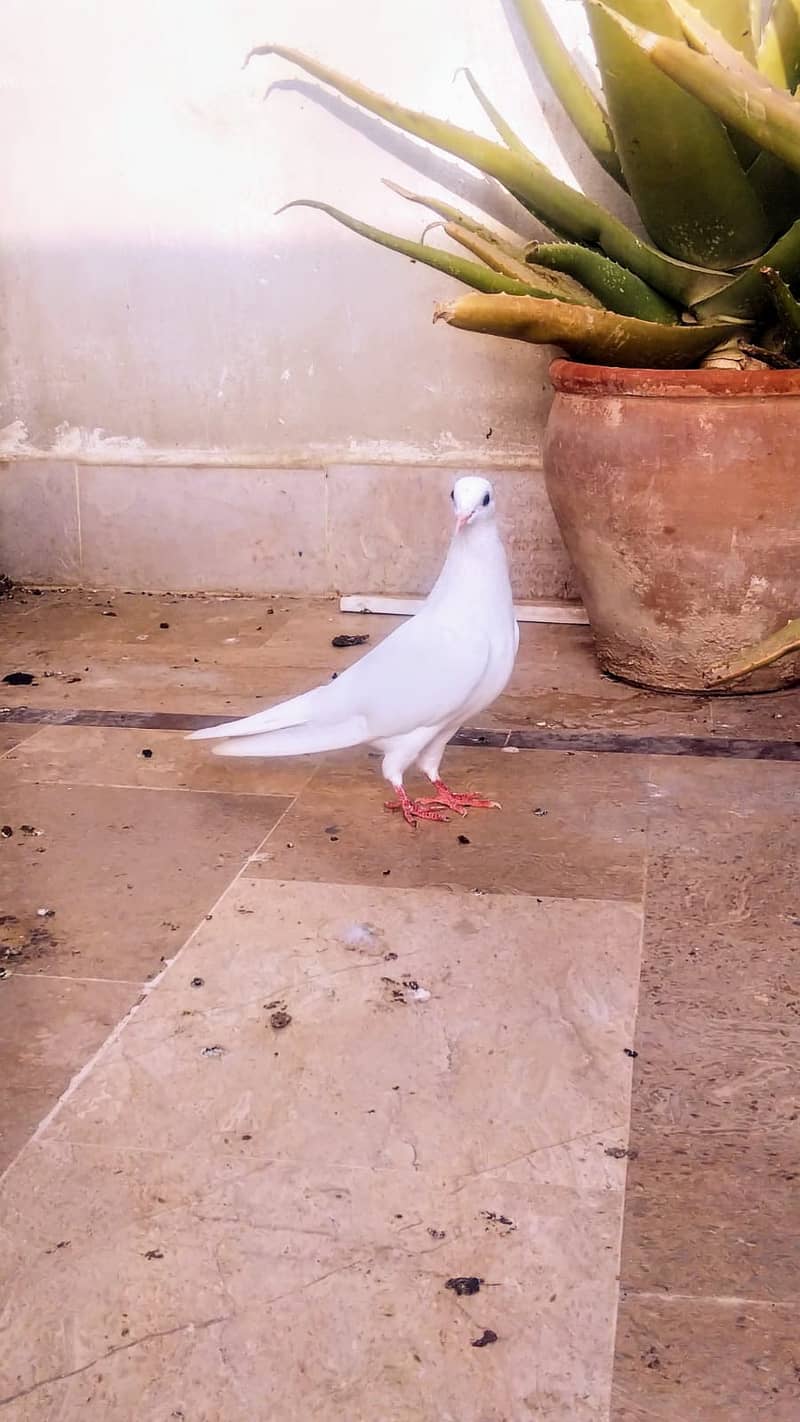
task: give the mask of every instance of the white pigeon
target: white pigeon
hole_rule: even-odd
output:
[[[460,726],[490,705],[508,685],[519,641],[505,551],[497,527],[493,486],[482,477],[457,478],[451,493],[456,525],[447,557],[437,582],[419,611],[336,678],[313,690],[241,720],[197,731],[189,739],[223,738],[216,755],[279,757],[322,752],[365,744],[384,752],[382,771],[398,797],[385,808],[399,810],[411,826],[421,819],[446,820],[445,808],[463,814],[469,808],[500,808],[493,802],[471,793],[452,792],[438,776],[444,749]],[[433,784],[434,796],[411,800],[403,786],[404,773],[415,763]]]

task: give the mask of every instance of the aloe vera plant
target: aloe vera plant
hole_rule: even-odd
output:
[[[588,18],[603,92],[592,90],[562,42],[544,0],[515,0],[519,16],[550,84],[593,157],[627,194],[647,238],[590,197],[554,176],[498,111],[470,71],[466,78],[498,137],[494,140],[396,103],[300,52],[276,45],[258,45],[247,57],[279,55],[386,122],[459,158],[500,183],[520,204],[519,236],[502,230],[437,198],[389,185],[400,197],[438,214],[446,237],[469,255],[383,231],[329,205],[302,198],[290,205],[315,207],[369,240],[442,271],[473,289],[469,295],[437,305],[435,317],[461,329],[554,345],[589,363],[668,367],[711,365],[800,367],[800,105],[800,0],[774,0],[763,25],[759,0],[582,0]],[[534,242],[523,233],[527,212],[551,231],[554,241]]]

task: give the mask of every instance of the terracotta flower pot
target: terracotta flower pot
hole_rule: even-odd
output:
[[[646,687],[686,691],[713,690],[713,668],[800,616],[800,372],[758,372],[628,370],[555,360],[549,373],[556,392],[546,431],[544,457],[547,490],[566,546],[573,560],[602,667],[611,674]],[[777,689],[800,680],[800,653],[793,653],[724,691]]]

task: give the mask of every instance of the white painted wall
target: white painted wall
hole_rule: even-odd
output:
[[[484,194],[492,211],[534,231],[529,219],[480,176],[351,110],[342,123],[343,105],[275,57],[240,68],[245,50],[269,39],[304,48],[395,97],[489,133],[486,122],[456,68],[468,64],[544,161],[613,204],[616,192],[572,134],[513,24],[501,0],[134,0],[5,0],[0,69],[2,282],[0,313],[3,330],[0,421],[9,450],[93,459],[284,463],[464,460],[535,463],[547,399],[545,352],[431,326],[432,303],[458,289],[448,279],[371,246],[315,212],[297,211],[275,218],[274,209],[300,195],[332,201],[374,222],[417,237],[427,217],[380,186],[382,176],[468,203]],[[582,15],[573,0],[551,0],[567,35],[578,37]]]

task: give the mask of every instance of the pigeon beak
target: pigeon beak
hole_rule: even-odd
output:
[[[458,532],[471,520],[472,512],[468,512],[470,513],[458,515],[456,519],[456,532]]]

